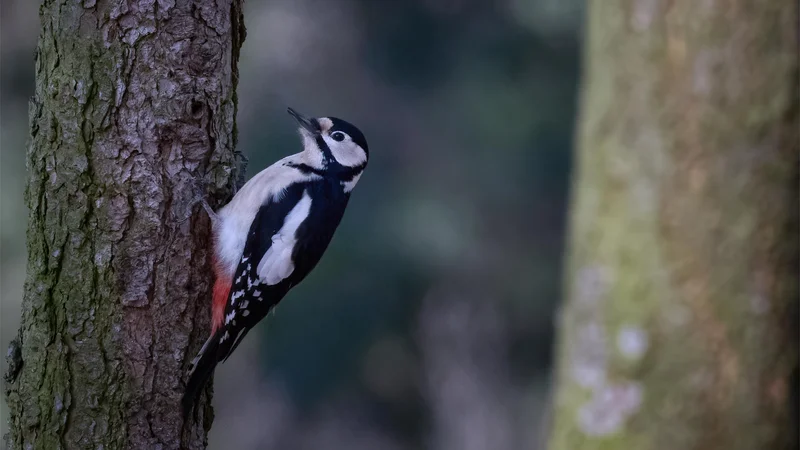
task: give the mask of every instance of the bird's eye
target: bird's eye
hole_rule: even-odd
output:
[[[331,136],[333,140],[340,142],[344,140],[346,136],[344,133],[337,131],[333,133],[332,132]]]

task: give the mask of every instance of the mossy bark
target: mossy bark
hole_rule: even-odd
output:
[[[578,164],[572,210],[570,253],[567,280],[568,299],[561,314],[552,450],[601,449],[788,449],[796,445],[796,418],[790,418],[798,352],[796,325],[798,293],[798,7],[795,1],[728,0],[596,0],[589,2],[585,81],[580,120]]]
[[[208,256],[209,222],[204,214],[189,215],[192,198],[202,194],[213,202],[230,196],[240,165],[234,150],[238,51],[244,37],[240,0],[158,0],[131,2],[120,0],[44,0],[40,8],[41,32],[35,59],[36,93],[30,104],[30,140],[27,157],[28,264],[21,331],[11,348],[6,390],[10,414],[9,449],[203,448],[211,421],[206,407],[192,423],[183,424],[179,406],[185,369],[208,333],[210,276]]]

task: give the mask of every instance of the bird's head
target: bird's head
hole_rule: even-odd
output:
[[[319,162],[318,167],[327,167],[331,165],[338,165],[347,168],[365,167],[369,157],[368,145],[362,132],[349,122],[333,117],[325,117],[311,118],[304,116],[293,109],[288,107],[288,113],[296,119],[299,125],[299,131],[303,141],[304,150],[314,162]]]

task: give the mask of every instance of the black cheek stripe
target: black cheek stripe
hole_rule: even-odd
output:
[[[333,163],[331,162],[336,162],[330,149],[322,136],[323,135],[318,135],[315,139],[317,144],[319,148],[322,152],[325,159],[328,164]]]

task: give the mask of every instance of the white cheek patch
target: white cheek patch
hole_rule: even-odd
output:
[[[298,228],[308,216],[311,208],[311,198],[305,190],[302,198],[292,209],[286,217],[281,228],[272,238],[272,244],[262,258],[257,268],[258,277],[267,285],[273,285],[277,284],[289,276],[294,270],[292,255],[296,241],[296,233]]]
[[[333,140],[331,137],[326,135],[324,139],[330,149],[333,156],[340,165],[347,167],[355,167],[361,165],[366,162],[367,159],[365,151],[358,146],[358,145],[348,138],[341,142]]]

